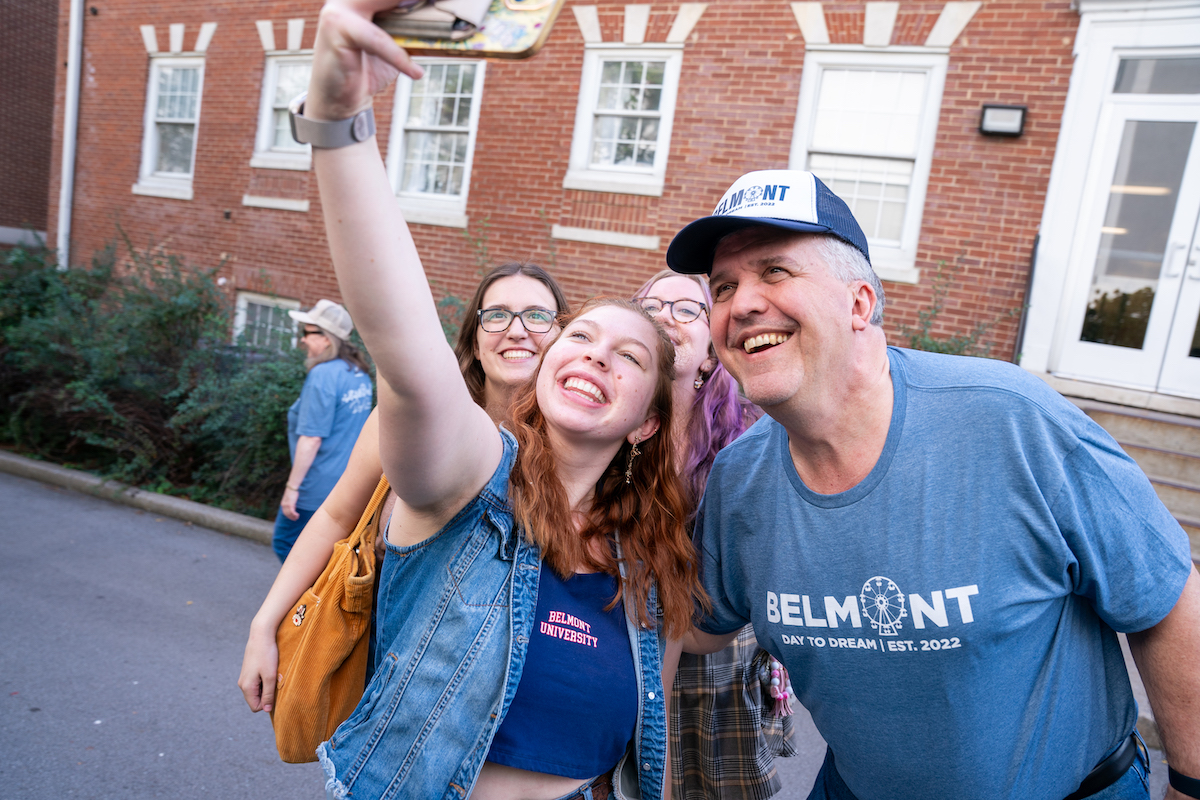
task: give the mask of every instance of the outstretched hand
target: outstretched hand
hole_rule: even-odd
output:
[[[305,110],[305,117],[321,120],[337,120],[349,118],[370,104],[372,96],[392,83],[400,72],[419,80],[424,70],[384,31],[372,22],[374,13],[393,7],[396,0],[329,0],[321,10],[316,38],[312,75]]]

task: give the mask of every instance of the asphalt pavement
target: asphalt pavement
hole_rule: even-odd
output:
[[[262,545],[56,487],[0,474],[0,747],[0,797],[36,800],[64,798],[224,798],[314,800],[324,797],[322,772],[317,764],[289,765],[279,761],[268,716],[249,712],[236,685],[248,626],[279,566],[274,554]]]
[[[317,764],[287,765],[278,759],[268,716],[249,712],[236,685],[248,625],[279,568],[273,552],[260,544],[61,488],[0,473],[0,727],[0,799],[53,800],[60,798],[287,799],[324,798],[323,775]],[[802,706],[796,714],[798,756],[776,761],[784,787],[777,800],[804,800],[824,757],[825,745]],[[1152,798],[1163,798],[1166,771],[1161,754],[1153,750]]]

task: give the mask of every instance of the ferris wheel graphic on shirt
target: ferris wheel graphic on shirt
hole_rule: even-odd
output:
[[[876,576],[868,579],[863,585],[859,598],[863,613],[880,636],[897,636],[902,625],[901,621],[907,614],[904,595],[894,581],[884,576]]]

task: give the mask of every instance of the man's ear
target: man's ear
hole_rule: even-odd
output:
[[[877,303],[878,298],[873,287],[866,281],[856,281],[850,285],[852,302],[851,308],[852,322],[852,330],[857,331],[865,330],[871,325],[870,321]]]
[[[639,428],[633,431],[627,436],[627,440],[632,444],[636,438],[639,441],[646,441],[658,431],[660,426],[660,421],[657,415],[653,415],[646,418],[646,419]]]

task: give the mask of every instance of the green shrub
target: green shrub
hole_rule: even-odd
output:
[[[176,257],[161,251],[140,252],[126,240],[127,261],[119,266],[114,245],[97,254],[90,266],[58,271],[48,251],[16,248],[0,264],[0,439],[18,449],[46,459],[68,463],[150,489],[181,495],[246,512],[271,517],[287,476],[286,410],[298,395],[305,376],[299,352],[258,351],[228,343],[232,312],[228,297],[215,283],[215,271],[187,268]]]
[[[952,278],[963,270],[961,255],[956,261],[955,266],[948,269],[944,260],[938,262],[935,274],[931,282],[932,298],[930,305],[918,311],[918,323],[915,328],[904,325],[899,326],[900,335],[907,339],[908,348],[946,354],[985,357],[989,357],[994,344],[984,338],[996,325],[1018,313],[1021,308],[1011,309],[990,320],[979,322],[966,334],[937,335],[933,333],[934,324],[944,309],[945,301]]]

